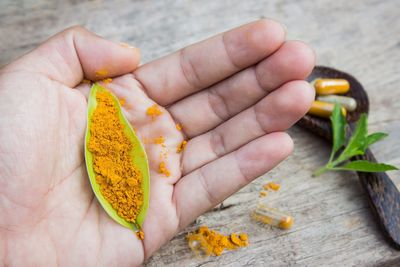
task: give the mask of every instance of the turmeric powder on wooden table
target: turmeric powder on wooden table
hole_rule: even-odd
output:
[[[238,235],[234,233],[228,236],[226,236],[216,231],[211,230],[206,226],[201,226],[196,232],[187,234],[187,238],[189,247],[200,257],[202,252],[207,256],[213,255],[218,256],[222,254],[224,250],[233,250],[242,247],[248,246],[248,238],[247,234],[241,233]]]
[[[141,172],[133,163],[131,152],[135,148],[124,131],[124,126],[118,116],[118,112],[111,95],[105,92],[97,92],[96,97],[97,105],[91,118],[90,133],[90,138],[88,148],[93,156],[93,166],[97,182],[104,197],[116,211],[119,216],[130,222],[135,222],[136,218],[139,213],[144,200],[143,199],[142,181],[143,177]]]
[[[280,184],[278,184],[274,182],[270,182],[266,184],[263,187],[264,190],[269,190],[278,191],[280,188]]]

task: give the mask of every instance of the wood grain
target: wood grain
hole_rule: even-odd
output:
[[[354,75],[364,86],[370,97],[370,130],[389,132],[389,138],[373,146],[372,151],[378,160],[400,166],[400,100],[400,38],[400,1],[394,0],[336,1],[244,0],[220,1],[205,0],[201,1],[143,1],[107,0],[80,1],[22,0],[18,1],[2,0],[0,7],[0,66],[5,64],[32,49],[51,35],[71,25],[80,24],[104,37],[129,43],[141,48],[144,63],[191,43],[249,21],[262,17],[278,19],[288,27],[288,39],[302,39],[315,49],[319,64],[338,68]],[[147,266],[240,266],[247,265],[270,266],[397,266],[400,261],[400,253],[387,244],[371,214],[366,197],[360,186],[356,175],[350,172],[330,173],[313,179],[310,174],[328,159],[329,147],[325,142],[295,126],[289,131],[295,142],[295,152],[291,157],[271,172],[257,180],[225,201],[226,209],[210,211],[174,238],[147,262]],[[233,231],[244,231],[249,234],[251,245],[247,248],[205,260],[195,259],[185,243],[186,233],[195,229],[201,223],[226,233]],[[282,189],[277,194],[269,196],[270,205],[280,207],[294,216],[296,225],[290,230],[284,231],[263,226],[251,221],[248,211],[255,206],[261,185],[267,181],[276,181],[282,184]],[[389,173],[396,185],[400,187],[400,171]]]

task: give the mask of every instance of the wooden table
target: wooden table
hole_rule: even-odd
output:
[[[387,131],[390,137],[372,148],[375,155],[381,161],[400,166],[400,1],[396,0],[386,1],[371,0],[365,1],[329,0],[317,1],[264,0],[238,1],[146,1],[104,0],[84,1],[70,0],[64,1],[38,0],[25,1],[1,0],[0,5],[0,67],[33,48],[48,37],[66,27],[76,24],[81,24],[104,37],[129,43],[142,48],[143,58],[145,62],[224,30],[261,17],[269,17],[281,21],[288,27],[288,39],[300,39],[310,44],[317,52],[318,64],[331,66],[350,72],[363,83],[371,99],[370,131]],[[313,179],[310,173],[327,160],[330,147],[325,142],[297,127],[289,131],[295,142],[295,153],[277,168],[246,187],[225,201],[225,208],[213,210],[202,216],[165,246],[147,262],[147,266],[214,266],[218,265],[309,266],[400,266],[400,252],[393,249],[386,243],[370,211],[366,197],[354,173],[329,173]],[[249,234],[251,245],[247,248],[203,260],[194,258],[185,241],[185,235],[196,228],[200,223],[227,233],[233,231],[244,231]],[[261,186],[267,181],[276,181],[282,184],[282,190],[268,199],[271,205],[278,206],[294,216],[296,225],[290,230],[284,231],[257,224],[249,218],[249,210],[255,206]],[[400,171],[389,173],[396,184],[400,187]]]

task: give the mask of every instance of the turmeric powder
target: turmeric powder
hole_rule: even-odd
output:
[[[162,161],[161,163],[160,161],[159,168],[159,173],[162,174],[163,174],[168,177],[170,176],[170,171],[168,170],[164,161]]]
[[[280,185],[276,183],[272,182],[270,182],[266,184],[262,187],[266,190],[271,189],[269,190],[278,191],[280,189]]]
[[[136,236],[141,240],[145,239],[144,238],[144,232],[141,230],[140,230],[136,232]]]
[[[135,222],[136,218],[139,213],[144,200],[142,185],[143,176],[140,170],[135,166],[131,157],[131,151],[135,148],[124,131],[124,126],[118,116],[118,111],[110,94],[106,92],[97,92],[96,97],[97,105],[91,118],[90,133],[90,138],[88,148],[93,156],[93,168],[96,176],[96,181],[99,185],[102,196],[108,201],[119,216],[130,222]]]
[[[124,98],[120,98],[119,101],[120,105],[123,106],[125,105],[126,101],[126,99]]]
[[[155,137],[154,142],[156,144],[163,144],[165,140],[166,139],[162,136],[160,136],[156,138]]]
[[[187,141],[185,140],[181,142],[178,146],[176,151],[177,153],[181,153],[185,148],[187,144]]]
[[[153,121],[158,115],[159,117],[162,113],[162,112],[157,104],[155,104],[151,106],[146,110],[146,114],[152,117]]]
[[[176,128],[178,131],[182,131],[183,128],[182,125],[179,123],[176,124]]]
[[[103,83],[107,84],[112,82],[112,78],[106,78],[102,80]]]
[[[219,256],[223,253],[224,250],[233,250],[242,247],[248,246],[248,236],[244,233],[240,233],[238,236],[235,232],[228,236],[226,236],[216,231],[210,229],[206,226],[201,226],[197,231],[193,233],[189,233],[187,236],[188,244],[192,250],[198,257],[202,253],[208,256],[212,255]]]
[[[268,192],[267,194],[267,191],[262,191],[259,193],[259,197],[261,198],[267,196]]]
[[[99,69],[101,70],[97,70],[95,73],[96,77],[100,78],[101,77],[106,77],[104,76],[108,75],[108,71],[105,69]]]

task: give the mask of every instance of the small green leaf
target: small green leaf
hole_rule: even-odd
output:
[[[331,159],[335,153],[344,145],[345,141],[345,131],[346,123],[345,118],[342,113],[340,104],[336,103],[332,114],[330,118],[332,124],[333,138],[333,145]]]
[[[374,143],[378,142],[379,141],[388,136],[388,134],[387,133],[377,132],[372,134],[371,134],[367,136],[366,145],[366,147],[368,147]]]
[[[110,217],[123,226],[131,229],[134,231],[140,230],[146,216],[149,204],[150,184],[149,166],[146,154],[142,144],[132,128],[129,122],[125,117],[123,113],[118,99],[109,91],[96,83],[92,86],[88,101],[88,114],[87,127],[85,139],[85,157],[88,174],[91,185],[96,197],[103,208]],[[96,175],[93,166],[93,155],[88,149],[90,137],[91,118],[96,108],[97,104],[96,98],[97,92],[106,92],[111,95],[118,112],[118,117],[124,126],[124,131],[126,135],[132,143],[135,148],[133,151],[133,148],[130,155],[132,158],[133,163],[141,172],[143,177],[141,186],[143,191],[143,204],[140,209],[140,211],[136,218],[136,222],[134,223],[126,221],[126,220],[118,215],[116,211],[106,199],[102,195],[99,185],[96,180]]]
[[[398,168],[394,166],[386,164],[380,163],[376,163],[365,160],[358,160],[356,161],[352,161],[348,163],[343,166],[333,168],[333,170],[349,170],[365,172],[381,172],[393,170],[397,170]]]
[[[349,143],[339,157],[337,161],[338,162],[340,162],[350,158],[357,155],[363,155],[365,152],[366,146],[367,124],[367,118],[366,114],[362,114],[358,122],[355,130],[353,134],[350,139]]]

